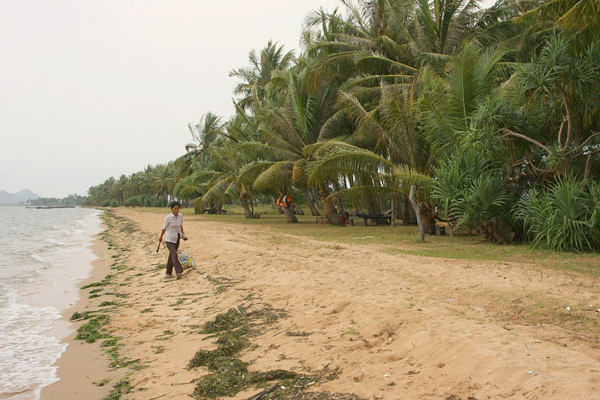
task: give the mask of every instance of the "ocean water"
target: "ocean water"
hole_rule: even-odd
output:
[[[40,398],[41,389],[57,380],[55,362],[68,346],[60,341],[73,332],[67,322],[58,320],[63,312],[75,304],[79,297],[76,284],[90,275],[92,261],[96,259],[90,248],[96,234],[102,230],[100,211],[81,208],[57,209],[30,209],[23,207],[0,207],[0,399],[23,400],[36,400]]]

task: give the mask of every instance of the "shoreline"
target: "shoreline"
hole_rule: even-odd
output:
[[[67,336],[62,338],[61,342],[67,344],[67,348],[53,366],[58,367],[57,375],[58,381],[41,389],[41,400],[61,400],[66,398],[89,399],[102,399],[112,391],[112,385],[122,373],[118,371],[112,371],[109,367],[110,360],[100,347],[100,342],[90,343],[80,340],[76,340],[77,330],[85,321],[69,321],[74,312],[86,310],[95,306],[94,299],[90,299],[87,292],[81,291],[79,300],[68,309],[62,312],[62,317],[59,321],[73,331]],[[89,277],[81,281],[77,285],[78,289],[86,285],[103,279],[111,270],[111,255],[106,242],[101,237],[99,232],[89,248],[98,258],[91,262],[92,268]]]
[[[70,346],[58,362],[60,381],[42,390],[42,400],[69,398],[102,399],[120,382],[118,395],[131,400],[201,397],[218,373],[190,361],[219,349],[214,335],[203,328],[226,313],[265,316],[265,322],[258,321],[252,328],[247,346],[233,357],[246,364],[249,375],[282,371],[308,377],[313,383],[286,384],[273,378],[268,385],[278,384],[279,399],[295,390],[293,398],[303,400],[338,398],[346,400],[411,398],[452,399],[503,397],[573,400],[599,397],[597,375],[599,354],[595,306],[600,304],[600,280],[528,264],[478,260],[449,259],[397,254],[376,246],[336,244],[278,232],[267,226],[250,226],[205,220],[202,216],[186,216],[185,229],[190,239],[181,246],[196,259],[197,266],[179,280],[163,281],[166,252],[156,253],[156,227],[162,224],[164,213],[116,208],[106,217],[106,235],[99,235],[94,251],[100,256],[90,278],[80,285],[96,281],[103,296],[91,299],[82,299],[66,313],[98,310],[111,317],[105,331],[111,335],[118,365],[111,371],[109,359],[98,343],[91,344],[67,338]],[[243,400],[258,393],[262,388],[250,384],[229,398]],[[561,319],[550,319],[564,310],[563,304],[570,304],[569,314]],[[585,324],[571,316],[588,317],[589,323]],[[103,387],[93,384],[109,378]],[[234,377],[242,384],[245,375]],[[352,235],[362,232],[357,226]]]

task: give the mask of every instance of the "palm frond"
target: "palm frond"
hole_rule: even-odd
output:
[[[308,163],[307,171],[308,175],[308,182],[312,184],[328,180],[334,180],[341,176],[350,176],[358,174],[367,174],[373,176],[377,176],[381,172],[388,170],[392,170],[396,166],[388,160],[372,152],[362,149],[361,150],[354,149],[350,150],[341,150],[333,151],[319,158],[315,161]]]
[[[287,161],[274,162],[266,169],[261,172],[254,181],[254,188],[259,191],[265,191],[270,189],[274,190],[285,191],[291,186],[291,177],[294,164]]]

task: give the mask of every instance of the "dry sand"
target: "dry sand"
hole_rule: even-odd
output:
[[[253,362],[248,369],[259,371],[282,369],[311,374],[325,369],[337,372],[337,379],[311,386],[312,391],[354,394],[366,399],[577,399],[581,400],[600,399],[600,352],[598,327],[600,302],[599,280],[527,264],[457,260],[393,254],[373,246],[324,243],[296,235],[276,233],[267,227],[203,221],[202,217],[186,216],[183,223],[190,240],[182,247],[194,256],[199,265],[181,280],[161,282],[167,251],[156,254],[156,238],[165,215],[120,208],[113,211],[120,218],[109,236],[121,246],[121,262],[131,268],[116,275],[114,287],[127,296],[116,300],[121,304],[112,311],[109,330],[121,339],[120,353],[144,366],[141,370],[128,369],[131,390],[126,399],[186,399],[195,390],[194,380],[207,373],[203,367],[189,371],[185,367],[198,349],[215,349],[213,342],[197,332],[204,323],[235,306],[263,304],[287,312],[287,316],[266,327],[260,336],[252,338],[253,347],[243,353],[243,361]],[[85,365],[74,368],[88,379],[69,385],[64,372],[78,360],[66,357],[73,348],[87,348],[74,358],[95,357],[90,365],[101,365],[97,344],[72,343],[60,364],[60,397],[50,394],[51,386],[42,392],[42,400],[84,398],[73,388],[98,388],[88,382],[109,378],[111,387],[119,377],[84,371]],[[243,400],[260,390],[253,388],[234,397]],[[134,221],[136,229],[126,228],[127,221]],[[98,303],[90,303],[88,309],[98,309]],[[101,300],[115,300],[102,295]]]

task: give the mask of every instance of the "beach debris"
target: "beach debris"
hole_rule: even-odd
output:
[[[365,373],[361,371],[356,375],[353,378],[354,381],[357,382],[362,382],[364,378]]]
[[[527,350],[531,350],[530,351],[532,350],[530,346],[526,343],[525,344],[525,348],[526,346]]]
[[[278,386],[280,385],[276,384],[268,388],[246,399],[247,400],[257,400],[264,397],[266,395],[274,390],[278,388]]]
[[[529,374],[533,376],[538,376],[539,374],[540,373],[532,370],[527,372],[529,373]]]
[[[571,311],[571,309],[568,305],[566,308],[567,311]]]
[[[386,377],[391,377],[391,374],[385,374],[384,377],[385,377],[388,378]]]

